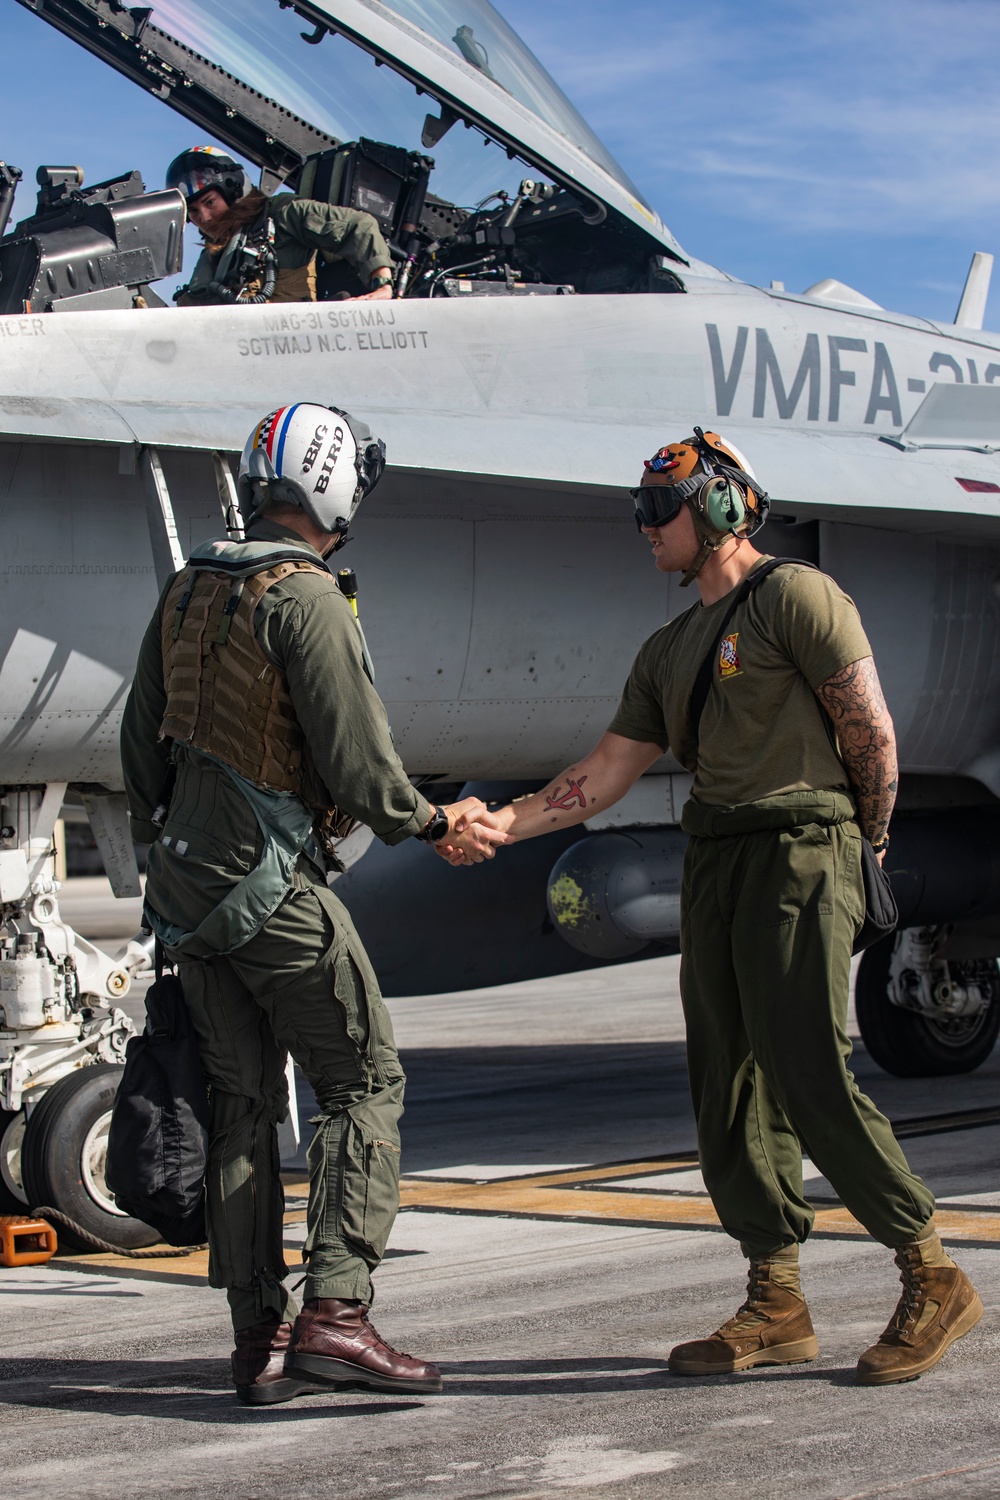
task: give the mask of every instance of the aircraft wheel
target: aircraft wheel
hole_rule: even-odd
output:
[[[940,1076],[972,1072],[990,1056],[1000,1031],[1000,972],[996,960],[948,961],[950,979],[959,984],[975,983],[988,994],[987,1006],[972,1016],[929,1016],[894,1005],[888,995],[889,970],[897,937],[896,933],[865,951],[857,973],[855,996],[858,1025],[869,1054],[886,1071],[901,1077]]]
[[[27,1208],[22,1179],[21,1158],[25,1126],[25,1109],[14,1111],[0,1110],[0,1214],[23,1214]]]
[[[113,1103],[122,1075],[121,1067],[99,1062],[64,1076],[49,1088],[28,1119],[22,1154],[23,1186],[30,1207],[48,1206],[65,1214],[88,1232],[120,1248],[135,1249],[155,1244],[159,1237],[155,1229],[119,1211],[106,1186],[104,1174],[108,1133]],[[94,1248],[60,1224],[56,1226],[61,1243],[86,1251]]]

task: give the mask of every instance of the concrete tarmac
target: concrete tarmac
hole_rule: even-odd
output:
[[[857,1049],[858,1081],[898,1126],[911,1161],[937,1191],[947,1239],[983,1295],[986,1318],[927,1378],[877,1390],[854,1385],[853,1364],[890,1318],[899,1289],[890,1254],[857,1231],[825,1182],[805,1165],[818,1230],[803,1252],[804,1280],[822,1352],[813,1364],[709,1379],[671,1378],[664,1366],[674,1342],[709,1333],[743,1300],[745,1267],[737,1247],[717,1229],[694,1162],[675,959],[664,959],[584,975],[462,994],[389,1002],[409,1079],[404,1134],[404,1202],[379,1279],[375,1321],[391,1342],[441,1363],[446,1383],[442,1396],[395,1398],[357,1391],[313,1396],[270,1409],[244,1409],[232,1398],[227,1362],[230,1340],[224,1295],[206,1287],[204,1257],[129,1263],[111,1257],[63,1256],[43,1267],[1,1271],[0,1451],[10,1492],[98,1500],[112,1497],[340,1498],[555,1497],[709,1500],[747,1494],[846,1500],[939,1500],[1000,1495],[1000,1424],[995,1397],[1000,1305],[1000,1125],[957,1130],[949,1114],[997,1106],[1000,1056],[958,1080],[891,1080]],[[65,906],[83,932],[105,942],[134,930],[97,887],[75,882]],[[286,1255],[293,1266],[304,1231],[301,1162],[290,1170]]]

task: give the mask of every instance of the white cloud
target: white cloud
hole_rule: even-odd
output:
[[[730,210],[746,218],[801,232],[860,230],[898,236],[994,214],[1000,202],[1000,176],[995,167],[1000,141],[1000,105],[995,86],[995,61],[1000,52],[1000,8],[991,0],[844,0],[829,8],[804,0],[705,0],[696,12],[635,1],[614,7],[550,0],[544,8],[515,0],[503,7],[683,241],[683,227],[670,212],[670,198],[709,203],[725,193]]]

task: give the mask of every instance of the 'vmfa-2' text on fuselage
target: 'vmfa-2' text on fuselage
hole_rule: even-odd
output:
[[[642,457],[695,423],[719,428],[747,454],[773,497],[769,550],[819,562],[860,604],[897,727],[903,772],[892,850],[902,932],[864,968],[863,1008],[876,1055],[902,1072],[967,1069],[988,1053],[1000,1023],[1000,864],[994,854],[1000,822],[1000,336],[981,331],[990,257],[976,257],[954,326],[887,312],[834,280],[799,295],[750,287],[687,255],[486,0],[302,3],[167,0],[150,14],[101,0],[19,1],[259,166],[268,191],[283,184],[376,214],[395,254],[396,300],[343,302],[343,267],[323,266],[317,303],[157,307],[156,279],[179,269],[181,203],[128,177],[89,191],[50,168],[38,212],[0,239],[0,491],[3,495],[0,903],[23,932],[5,947],[5,992],[18,993],[17,962],[54,963],[47,999],[8,1005],[5,1108],[12,1115],[61,1071],[54,1051],[41,1071],[22,1052],[58,1024],[82,1051],[119,1045],[108,1017],[140,955],[113,962],[60,939],[47,862],[52,823],[66,797],[87,806],[118,890],[130,888],[116,731],[138,644],[163,579],[196,542],[218,532],[232,493],[232,459],[261,413],[293,400],[343,403],[385,435],[392,467],[366,508],[352,555],[379,683],[408,772],[437,788],[468,783],[505,793],[537,784],[587,749],[608,724],[637,644],[690,601],[637,547],[625,492]],[[685,774],[667,755],[619,806],[582,831],[517,847],[464,880],[417,848],[363,850],[340,883],[391,993],[486,984],[672,950],[676,940]],[[81,992],[106,1032],[96,1042],[79,1020]]]

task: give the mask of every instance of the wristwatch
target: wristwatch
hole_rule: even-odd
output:
[[[372,275],[370,286],[370,290],[375,290],[385,285],[391,285],[394,279],[392,271],[388,268],[381,268]]]
[[[427,843],[437,843],[449,832],[449,820],[446,812],[439,808],[433,808],[431,817],[420,831],[415,834],[417,840]]]

